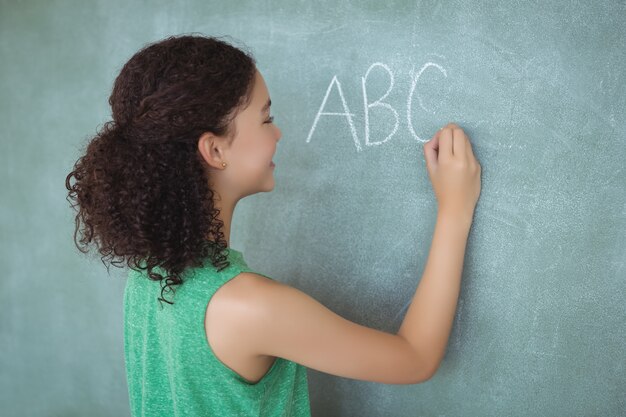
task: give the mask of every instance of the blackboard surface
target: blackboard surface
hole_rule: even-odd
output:
[[[114,78],[126,60],[144,44],[175,34],[231,35],[232,41],[253,51],[270,91],[275,122],[284,132],[275,157],[275,190],[241,200],[235,214],[232,243],[258,271],[300,288],[345,318],[382,330],[396,332],[424,269],[434,226],[436,205],[421,148],[438,128],[450,121],[458,122],[470,137],[482,169],[482,190],[469,236],[460,299],[446,356],[434,379],[419,385],[387,385],[342,378],[311,370],[308,377],[314,416],[626,416],[626,178],[626,4],[622,1],[515,2],[295,1],[86,2],[74,1],[0,2],[0,141],[3,182],[0,314],[0,400],[4,416],[96,416],[129,415],[123,360],[121,299],[126,271],[112,268],[110,277],[96,255],[81,257],[72,243],[73,216],[65,199],[64,180],[86,138],[111,117],[107,101]]]

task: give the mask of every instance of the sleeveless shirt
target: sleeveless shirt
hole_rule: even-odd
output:
[[[278,357],[262,379],[255,383],[248,381],[217,358],[207,340],[204,325],[206,308],[211,297],[220,287],[243,271],[251,271],[240,252],[226,247],[230,266],[218,272],[208,259],[202,267],[188,268],[182,273],[183,284],[175,286],[175,292],[164,291],[163,297],[175,304],[157,300],[161,295],[161,283],[148,279],[146,271],[130,269],[124,293],[124,341],[125,361],[131,416],[162,417],[166,416],[311,417],[306,366]],[[153,270],[163,275],[163,270],[157,267]]]

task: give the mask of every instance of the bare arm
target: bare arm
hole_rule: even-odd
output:
[[[400,329],[396,334],[373,329],[345,319],[298,289],[273,281],[258,274],[243,272],[241,277],[232,280],[241,283],[240,288],[224,299],[221,323],[238,336],[230,339],[235,346],[246,346],[253,356],[273,356],[286,358],[322,372],[362,380],[394,384],[411,384],[426,381],[434,375],[444,355],[456,308],[466,243],[476,202],[480,191],[480,166],[474,157],[469,140],[458,126],[452,123],[437,133],[424,147],[428,170],[439,205],[436,226],[427,263],[423,275]]]
[[[403,337],[413,346],[415,350],[421,353],[420,357],[432,365],[434,374],[444,356],[456,309],[459,294],[462,269],[467,239],[471,224],[471,219],[439,213],[426,266],[422,278],[400,328],[397,334]]]
[[[471,222],[466,216],[447,216],[442,214],[438,216],[431,248],[424,274],[400,329],[396,335],[364,326],[341,317],[302,291],[253,273],[240,273],[241,277],[234,280],[242,284],[239,290],[232,293],[230,307],[222,313],[221,323],[239,335],[234,343],[238,346],[252,346],[255,354],[277,356],[297,362],[309,368],[344,377],[391,384],[412,384],[426,381],[434,375],[444,354],[457,303],[465,245]]]
[[[471,143],[463,131],[455,123],[450,123],[436,133],[432,140],[424,145],[424,150],[428,171],[438,203],[438,211],[434,234],[426,266],[420,283],[398,333],[412,345],[422,360],[431,365],[434,374],[444,356],[456,309],[458,299],[466,245],[475,207],[480,193],[480,178],[481,168],[473,153]]]

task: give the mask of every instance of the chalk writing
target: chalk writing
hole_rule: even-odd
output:
[[[394,75],[388,66],[381,62],[377,62],[370,65],[361,81],[364,115],[364,142],[366,146],[375,146],[380,145],[388,141],[397,133],[400,121],[399,115],[396,109],[388,103],[384,101],[392,90],[394,86]],[[345,118],[350,130],[357,152],[362,150],[353,118],[355,114],[350,112],[341,84],[336,75],[334,75],[326,91],[305,142],[310,143],[321,116],[339,116]],[[393,129],[384,139],[379,141],[371,140],[370,133],[370,109],[381,107],[388,110],[393,116],[395,120]],[[433,62],[427,62],[416,72],[410,74],[411,80],[411,85],[407,99],[407,108],[406,119],[409,131],[414,139],[421,142],[425,142],[429,139],[422,139],[415,131],[411,117],[414,97],[416,93],[418,82],[424,71],[430,68],[438,70],[447,78],[447,72],[443,67]],[[369,102],[367,87],[367,81],[371,71],[378,67],[382,68],[389,77],[388,87],[384,94],[373,102]],[[343,112],[330,112],[324,111],[333,87],[335,87],[341,101]],[[417,98],[420,108],[425,111],[431,113],[423,104],[422,98],[418,93]]]

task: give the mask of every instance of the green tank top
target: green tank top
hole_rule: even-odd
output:
[[[163,297],[175,303],[171,304],[156,299],[161,296],[161,283],[148,279],[146,272],[130,269],[124,293],[124,340],[125,360],[131,415],[152,417],[179,416],[311,417],[306,369],[303,365],[278,357],[260,381],[252,383],[228,367],[215,356],[206,338],[204,323],[206,307],[213,294],[224,284],[243,271],[251,271],[239,251],[227,248],[229,267],[219,271],[207,260],[204,266],[185,270],[182,276],[183,284],[176,286],[175,293],[165,292]],[[164,272],[157,268],[155,272]]]

